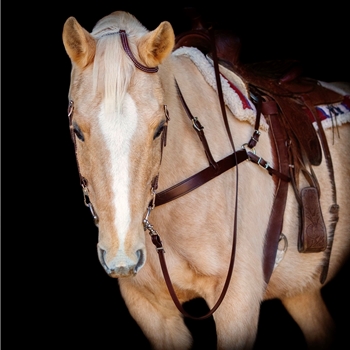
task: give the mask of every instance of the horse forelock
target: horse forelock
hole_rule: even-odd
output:
[[[134,16],[126,12],[117,11],[103,18],[96,24],[91,34],[97,40],[96,50],[93,68],[93,87],[94,91],[103,91],[106,114],[110,114],[116,111],[120,112],[135,66],[125,52],[122,45],[119,31],[124,29],[127,34],[130,49],[137,58],[138,56],[136,43],[138,39],[147,33],[148,31]]]

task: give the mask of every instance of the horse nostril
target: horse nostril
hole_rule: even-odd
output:
[[[136,254],[138,258],[138,261],[134,269],[134,272],[137,273],[144,264],[145,260],[145,258],[144,253],[142,249],[138,249],[140,250],[137,250]]]
[[[105,260],[106,252],[106,251],[99,246],[97,246],[98,257],[101,264],[107,273],[108,274],[110,274],[111,271],[106,264]]]
[[[114,258],[110,260],[107,259],[107,251],[98,245],[97,246],[98,256],[100,263],[107,274],[112,277],[122,277],[134,275],[141,269],[145,262],[146,258],[145,252],[141,249],[137,250],[133,258],[128,257],[125,252],[118,252]]]
[[[106,252],[104,249],[100,248],[100,246],[97,246],[98,254],[99,258],[104,261],[104,256]]]

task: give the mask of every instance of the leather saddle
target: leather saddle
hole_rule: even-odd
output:
[[[241,39],[229,30],[215,30],[211,33],[204,25],[201,17],[193,7],[184,9],[192,22],[192,29],[177,36],[174,50],[182,46],[196,47],[205,54],[211,56],[213,39],[216,46],[216,54],[221,65],[237,74],[247,85],[248,91],[254,88],[271,97],[277,104],[280,111],[287,119],[288,124],[306,154],[308,159],[312,165],[320,165],[322,160],[322,152],[317,134],[310,120],[314,112],[313,107],[322,104],[330,104],[342,101],[343,96],[331,90],[324,88],[316,81],[302,76],[302,64],[296,60],[283,60],[249,63],[240,63]]]
[[[192,29],[176,36],[174,51],[181,46],[195,47],[211,58],[214,49],[219,64],[232,71],[242,79],[252,96],[257,92],[266,101],[261,110],[263,114],[272,114],[277,115],[286,131],[287,137],[291,145],[287,162],[291,165],[290,175],[292,179],[292,183],[299,205],[299,211],[300,223],[298,249],[301,252],[316,252],[325,251],[327,247],[327,231],[319,204],[320,188],[311,166],[319,166],[322,161],[322,149],[325,150],[325,136],[317,133],[312,123],[318,120],[317,126],[321,126],[317,116],[316,106],[323,104],[331,104],[341,102],[344,97],[336,92],[325,88],[315,80],[302,76],[302,64],[296,60],[282,60],[252,63],[244,63],[240,62],[241,41],[239,37],[230,31],[226,30],[207,29],[203,22],[201,17],[193,7],[185,10],[192,23]],[[298,180],[302,174],[311,185],[300,189]],[[312,210],[313,216],[309,216]]]

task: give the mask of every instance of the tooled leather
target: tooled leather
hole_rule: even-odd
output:
[[[314,187],[306,187],[300,190],[300,196],[302,204],[301,207],[301,219],[302,224],[301,231],[299,238],[298,247],[299,252],[317,252],[324,251],[327,246],[327,230],[323,218],[318,196],[318,190]]]

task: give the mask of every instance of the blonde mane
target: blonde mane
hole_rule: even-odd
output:
[[[132,62],[125,52],[122,46],[119,34],[119,30],[125,30],[127,34],[130,48],[133,52],[134,56],[138,58],[137,45],[137,41],[141,36],[145,35],[148,31],[134,16],[128,13],[116,11],[110,15],[103,18],[96,24],[91,33],[97,42],[93,70],[93,88],[95,92],[100,91],[104,91],[105,107],[107,114],[113,113],[116,109],[120,113],[126,91],[135,68]]]

